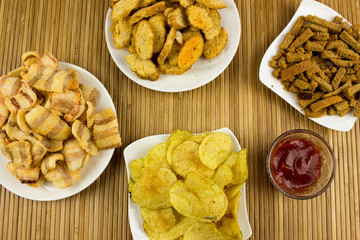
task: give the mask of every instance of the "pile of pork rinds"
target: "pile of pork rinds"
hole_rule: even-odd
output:
[[[110,0],[110,6],[112,9],[111,18],[113,22],[111,29],[113,33],[113,39],[115,47],[120,49],[127,48],[130,54],[126,58],[127,62],[138,77],[144,79],[157,80],[161,73],[170,74],[181,74],[189,70],[194,63],[203,55],[205,58],[210,59],[215,57],[222,52],[226,45],[228,36],[226,30],[220,26],[221,17],[217,10],[227,7],[223,0],[166,0],[157,2],[156,0]]]
[[[121,146],[121,140],[118,129],[118,121],[114,111],[109,108],[95,114],[96,100],[98,91],[92,86],[79,83],[76,69],[58,70],[58,61],[50,52],[46,52],[41,58],[37,52],[25,52],[22,57],[24,65],[14,70],[0,78],[0,148],[2,152],[10,161],[6,168],[21,182],[37,188],[45,180],[53,183],[55,187],[64,188],[71,186],[80,175],[80,170],[88,161],[90,156],[99,154],[99,150],[113,148]]]
[[[285,37],[279,48],[278,54],[270,61],[269,65],[275,69],[273,75],[280,80],[285,90],[295,93],[299,101],[300,107],[304,109],[306,117],[321,117],[327,114],[332,115],[336,114],[342,117],[354,109],[354,116],[360,117],[360,42],[360,25],[358,24],[351,26],[340,17],[335,17],[333,21],[327,21],[316,16],[308,15],[299,18],[290,32]]]

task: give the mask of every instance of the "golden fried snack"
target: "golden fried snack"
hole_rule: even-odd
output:
[[[171,50],[174,43],[174,42],[176,35],[176,29],[172,27],[167,37],[162,50],[161,51],[157,59],[157,61],[159,64],[163,64],[168,56]]]
[[[208,8],[221,9],[227,7],[226,3],[225,3],[221,0],[195,0],[199,3],[206,6]]]
[[[229,239],[216,229],[216,228],[213,224],[200,222],[196,222],[190,226],[184,234],[183,238],[185,239],[183,240],[196,240],[203,239],[222,240],[227,240]]]
[[[0,127],[2,127],[6,121],[9,115],[9,111],[6,106],[5,103],[5,98],[0,95]]]
[[[204,45],[204,51],[203,53],[206,58],[209,59],[213,58],[219,55],[225,47],[227,42],[228,36],[227,32],[226,32],[225,28],[221,28],[220,34],[215,37],[215,38],[211,40],[207,40]]]
[[[89,154],[84,151],[77,140],[75,139],[70,139],[65,141],[64,146],[61,151],[64,157],[65,162],[67,166],[70,171],[75,171],[79,169],[84,166],[89,158]]]
[[[58,116],[49,110],[41,106],[36,106],[29,111],[25,116],[26,121],[32,130],[38,133],[46,136],[51,139],[58,140],[64,140],[68,138],[71,133],[71,129],[65,121],[64,121]]]
[[[96,99],[99,93],[97,89],[92,86],[90,86],[83,84],[79,84],[79,88],[81,89],[82,93],[83,96],[85,101],[89,101],[92,102],[96,107]]]
[[[22,84],[21,78],[17,77],[12,77],[8,75],[7,75],[0,77],[0,94],[4,97],[9,97],[14,96],[19,93],[18,92]]]
[[[151,6],[147,7],[145,7],[137,11],[131,16],[129,20],[129,24],[132,25],[136,23],[145,18],[147,18],[157,14],[157,13],[162,12],[165,8],[165,2],[158,2]]]
[[[100,149],[106,149],[119,147],[122,145],[120,135],[118,129],[118,123],[115,112],[111,109],[109,108],[95,114],[94,119],[93,133],[94,139],[96,146]]]
[[[94,123],[95,115],[95,106],[93,102],[89,101],[87,101],[86,104],[87,108],[86,113],[86,120],[87,128],[91,129]]]
[[[155,36],[152,31],[151,26],[148,21],[144,20],[143,20],[138,23],[134,37],[134,43],[135,49],[140,58],[144,60],[147,60],[151,58],[153,54],[154,50],[154,44]]]
[[[99,154],[99,150],[98,148],[93,141],[91,132],[90,131],[83,123],[78,120],[75,120],[72,126],[71,130],[73,135],[80,145],[85,151],[91,155],[97,155]]]
[[[55,169],[52,169],[48,171],[46,175],[44,175],[46,180],[52,182],[53,182],[54,186],[60,188],[66,188],[74,184],[75,180],[79,179],[79,171],[71,172],[63,161],[57,161]]]
[[[158,209],[150,209],[142,207],[141,210],[141,214],[143,218],[145,223],[155,232],[159,233],[168,231],[175,226],[176,222],[176,221],[172,208]]]
[[[188,27],[187,16],[186,16],[184,8],[179,7],[175,9],[171,11],[170,11],[167,17],[167,21],[168,25],[172,28],[175,28],[176,30],[180,30],[185,28]]]
[[[151,17],[148,21],[149,24],[155,37],[154,42],[154,53],[159,53],[162,49],[165,42],[166,37],[166,33],[164,15],[160,13],[156,15]]]
[[[199,59],[203,52],[204,46],[204,40],[201,34],[195,34],[195,35],[186,41],[180,51],[178,57],[178,64],[181,69],[188,69]]]
[[[221,30],[220,21],[221,21],[221,17],[217,10],[213,9],[209,9],[209,15],[212,20],[213,24],[213,26],[211,27],[206,26],[202,31],[204,34],[206,40],[211,40],[218,36],[220,34]]]
[[[141,158],[133,161],[129,164],[130,174],[130,178],[135,182],[136,182],[140,181],[143,176],[144,160],[146,159]],[[130,189],[129,192],[131,192]]]
[[[7,170],[11,173],[22,183],[35,183],[39,180],[40,174],[40,168],[38,167],[25,167],[19,166],[11,162],[10,161],[7,165]]]
[[[132,71],[135,72],[138,77],[144,79],[149,79],[153,81],[157,80],[160,76],[160,71],[158,67],[150,60],[142,60],[138,54],[131,54],[125,57],[127,62],[130,66]]]
[[[295,76],[296,75],[306,71],[312,68],[313,68],[313,64],[310,59],[305,61],[301,62],[294,65],[281,71],[281,79],[283,80],[287,80]]]
[[[209,28],[213,27],[214,24],[211,17],[210,18],[209,14],[206,9],[196,5],[193,5],[185,9],[185,11],[187,16],[188,16],[188,20],[189,24],[197,28],[202,29]]]
[[[171,167],[167,161],[167,158],[166,158],[168,146],[169,144],[166,142],[162,143],[161,143],[153,147],[146,156],[146,157],[143,163],[144,167],[158,167],[171,168]]]
[[[5,150],[13,163],[17,166],[22,166],[26,168],[30,167],[32,162],[31,147],[31,143],[28,141],[15,141],[6,145]]]
[[[113,32],[113,34],[114,44],[116,48],[121,49],[129,46],[130,45],[132,30],[133,32],[134,25],[130,25],[127,17],[126,19],[122,19],[117,22],[116,23],[115,21],[111,27],[111,32]]]
[[[123,19],[128,16],[129,16],[130,12],[138,7],[141,1],[139,0],[121,0],[114,4],[112,10],[111,14],[111,18],[113,22],[116,22]]]
[[[5,99],[5,103],[6,107],[11,111],[9,112],[16,112],[21,109],[26,109],[30,108],[34,106],[37,100],[37,97],[30,86],[24,81],[23,81],[21,87],[16,95]]]
[[[310,109],[314,112],[317,112],[322,109],[335,104],[344,100],[339,96],[331,96],[333,97],[326,98],[318,101],[310,105]]]
[[[22,61],[24,64],[26,69],[29,69],[32,64],[36,62],[40,59],[40,57],[38,53],[34,51],[27,51],[29,52],[25,52],[22,56]]]
[[[56,168],[56,162],[58,161],[62,161],[64,160],[64,156],[60,153],[53,153],[49,155],[42,161],[41,168],[41,170],[42,174],[46,175],[49,171]]]

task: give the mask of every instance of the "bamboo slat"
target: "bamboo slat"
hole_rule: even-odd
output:
[[[81,193],[63,200],[48,202],[40,202],[23,199],[0,186],[0,239],[131,239],[127,210],[127,178],[122,154],[124,147],[136,140],[149,135],[167,133],[177,129],[188,129],[193,132],[202,132],[227,127],[235,133],[242,147],[248,147],[249,178],[247,184],[247,199],[248,212],[253,232],[252,239],[360,239],[360,126],[358,120],[351,131],[344,133],[326,129],[309,120],[259,82],[258,73],[261,58],[270,44],[288,23],[298,7],[301,0],[235,0],[241,20],[242,32],[238,51],[229,67],[216,79],[203,87],[183,93],[160,93],[142,87],[131,81],[117,68],[107,49],[104,34],[104,23],[108,7],[108,1],[86,0],[0,0],[0,76],[21,65],[20,57],[23,52],[31,50],[42,52],[49,50],[61,61],[72,63],[86,69],[97,77],[105,86],[114,101],[119,119],[119,127],[124,146],[116,150],[109,165],[99,179]],[[337,170],[333,183],[325,193],[314,199],[303,201],[292,200],[274,189],[268,179],[265,168],[265,158],[272,141],[283,132],[296,128],[310,129],[325,137],[333,148],[337,161]],[[320,0],[337,11],[352,23],[360,23],[360,0]]]

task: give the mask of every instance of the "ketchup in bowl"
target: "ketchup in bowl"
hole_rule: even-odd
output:
[[[334,177],[336,164],[334,155],[330,146],[324,138],[318,134],[309,130],[303,129],[295,129],[283,133],[272,144],[267,156],[266,163],[266,167],[271,183],[282,193],[291,198],[303,200],[312,198],[317,196],[324,192],[330,185]]]
[[[315,183],[318,178],[319,178],[322,161],[320,153],[314,144],[310,141],[306,139],[289,139],[279,145],[275,151],[271,164],[271,168],[274,175],[274,180],[279,184],[291,190],[303,189],[308,187]]]

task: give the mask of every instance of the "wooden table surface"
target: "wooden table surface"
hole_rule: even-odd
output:
[[[360,128],[359,119],[350,132],[339,132],[322,127],[306,118],[259,82],[258,73],[260,62],[266,49],[287,24],[300,4],[300,0],[235,0],[242,24],[242,33],[238,51],[228,68],[212,82],[198,89],[182,93],[162,93],[146,89],[128,79],[116,66],[107,49],[104,34],[104,22],[108,7],[108,0],[0,0],[0,75],[4,74],[21,65],[21,56],[24,51],[35,50],[41,53],[48,49],[61,61],[72,63],[86,69],[100,79],[113,98],[119,118],[119,125],[123,146],[116,150],[111,162],[99,179],[81,193],[63,200],[48,202],[31,201],[18,196],[1,187],[0,194],[0,239],[131,239],[127,211],[127,178],[122,154],[124,147],[136,140],[150,135],[168,133],[178,129],[187,129],[195,133],[227,127],[234,132],[242,147],[248,147],[249,178],[247,182],[246,197],[250,221],[253,231],[252,239],[360,239]],[[310,129],[323,136],[333,148],[337,161],[337,167],[334,181],[325,193],[313,200],[297,201],[284,196],[271,185],[265,170],[265,159],[272,141],[283,132],[296,128]],[[320,0],[353,23],[360,23],[360,0]]]

